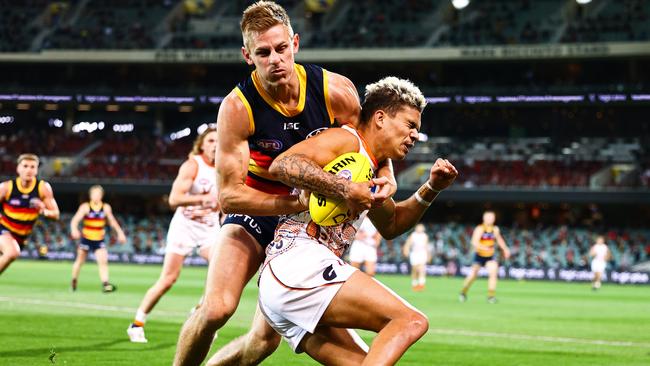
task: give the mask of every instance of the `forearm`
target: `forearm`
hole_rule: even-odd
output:
[[[45,217],[50,219],[57,220],[59,219],[60,213],[58,209],[43,209],[42,213],[41,214]]]
[[[388,239],[391,239],[402,234],[419,222],[431,203],[435,200],[439,192],[430,189],[428,185],[424,184],[412,196],[405,200],[393,205],[387,204],[383,205],[379,210],[379,216],[384,216],[380,221],[384,229],[379,232]]]
[[[174,209],[181,206],[192,206],[201,205],[203,199],[201,195],[177,194],[171,194],[168,201],[170,207]]]
[[[290,195],[279,195],[266,193],[247,186],[242,183],[230,188],[222,188],[219,195],[219,203],[224,214],[246,214],[260,216],[273,216],[289,214],[303,211],[307,208],[300,204],[298,196]]]
[[[312,161],[298,154],[283,157],[278,160],[274,161],[270,168],[271,173],[275,175],[281,182],[293,187],[319,193],[332,198],[344,199],[349,190],[349,181],[345,179],[324,171],[322,168]]]

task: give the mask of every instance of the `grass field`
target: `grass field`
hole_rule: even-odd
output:
[[[468,303],[456,302],[461,279],[429,278],[425,293],[411,293],[408,277],[380,275],[379,279],[427,314],[430,320],[430,332],[403,356],[400,365],[629,365],[650,365],[650,287],[606,285],[597,293],[590,291],[588,284],[501,281],[498,290],[499,303],[493,306],[485,302],[485,280],[478,280],[470,292]],[[87,264],[82,271],[79,290],[73,294],[69,289],[70,262],[41,262],[18,260],[0,278],[0,365],[53,365],[49,358],[55,351],[54,365],[171,365],[180,326],[201,294],[206,268],[185,268],[177,284],[150,315],[146,326],[149,344],[130,344],[125,331],[143,294],[159,275],[160,266],[111,265],[111,279],[119,288],[114,294],[101,294],[95,264]],[[238,311],[219,335],[215,349],[246,330],[254,310],[257,288],[252,282],[247,287]],[[315,365],[306,355],[294,355],[284,342],[264,365]],[[368,342],[372,334],[362,333]]]

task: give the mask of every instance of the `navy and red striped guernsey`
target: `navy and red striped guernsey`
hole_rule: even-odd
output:
[[[274,158],[295,144],[315,135],[331,126],[334,122],[334,117],[330,105],[328,87],[328,72],[319,66],[308,64],[295,64],[295,70],[300,83],[300,94],[297,109],[292,111],[288,110],[274,100],[263,88],[258,76],[254,70],[245,81],[239,83],[234,90],[248,111],[250,137],[248,138],[250,154],[248,173],[246,184],[251,187],[267,193],[276,194],[289,194],[292,189],[282,183],[277,181],[269,174],[268,169]]]
[[[41,189],[44,181],[35,178],[27,188],[23,188],[19,177],[15,179],[9,182],[9,189],[5,198],[2,204],[0,215],[0,229],[8,230],[21,247],[26,239],[31,233],[34,225],[39,215],[39,210],[33,205],[32,200],[37,199],[42,199]]]

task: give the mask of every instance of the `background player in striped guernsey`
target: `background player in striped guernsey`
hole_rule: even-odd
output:
[[[299,36],[293,33],[288,15],[282,7],[270,1],[258,1],[244,11],[241,23],[243,42],[242,53],[248,65],[255,66],[255,70],[228,95],[220,105],[217,126],[219,138],[217,168],[222,209],[228,215],[219,236],[215,254],[211,257],[203,302],[186,322],[180,333],[174,365],[199,365],[208,353],[216,331],[222,327],[236,310],[244,287],[257,271],[264,258],[264,247],[271,242],[278,220],[277,216],[302,211],[307,208],[306,201],[290,194],[292,189],[275,179],[267,170],[273,159],[290,147],[338,123],[358,123],[360,107],[358,93],[350,80],[341,75],[327,71],[316,65],[296,65],[294,56],[299,48]],[[250,331],[224,347],[208,361],[208,365],[237,365],[258,364],[276,349],[281,338],[267,323],[258,310]],[[377,202],[394,194],[396,185],[389,165],[380,168],[379,175],[390,177],[391,183],[376,195]],[[342,332],[342,336],[351,337],[348,332]]]
[[[475,251],[474,263],[464,282],[463,287],[459,296],[459,300],[463,302],[467,300],[467,292],[476,278],[479,270],[483,265],[488,269],[488,303],[496,303],[496,297],[495,297],[498,275],[498,263],[495,257],[495,241],[499,246],[506,260],[510,257],[510,251],[505,242],[498,226],[494,225],[495,221],[495,213],[492,211],[486,211],[483,215],[483,223],[475,228],[471,240],[471,244]]]
[[[21,154],[17,160],[17,178],[0,183],[0,202],[2,206],[0,217],[0,274],[18,257],[27,237],[31,234],[34,224],[40,215],[57,220],[60,214],[58,206],[54,198],[53,191],[50,184],[37,178],[39,163],[39,157],[33,154]]]
[[[117,234],[117,241],[122,244],[126,243],[126,237],[120,225],[113,215],[112,208],[108,203],[103,202],[104,190],[102,186],[98,185],[94,185],[89,190],[89,202],[85,202],[80,205],[76,213],[71,220],[70,224],[71,236],[73,240],[80,240],[77,250],[77,256],[72,269],[72,274],[71,287],[74,292],[77,288],[77,282],[81,267],[86,260],[87,256],[90,251],[94,252],[98,266],[100,279],[102,283],[102,292],[112,292],[117,288],[109,282],[108,255],[105,244],[106,222]],[[83,219],[82,232],[79,231],[78,226]]]

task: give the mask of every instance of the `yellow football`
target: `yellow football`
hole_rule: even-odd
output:
[[[334,226],[345,222],[350,219],[350,212],[344,200],[327,197],[319,193],[312,193],[310,197],[309,207],[310,216],[315,223],[322,226]],[[368,159],[361,153],[354,152],[341,155],[336,158],[326,165],[323,169],[330,173],[355,182],[363,182],[371,180],[374,175],[372,167]]]

